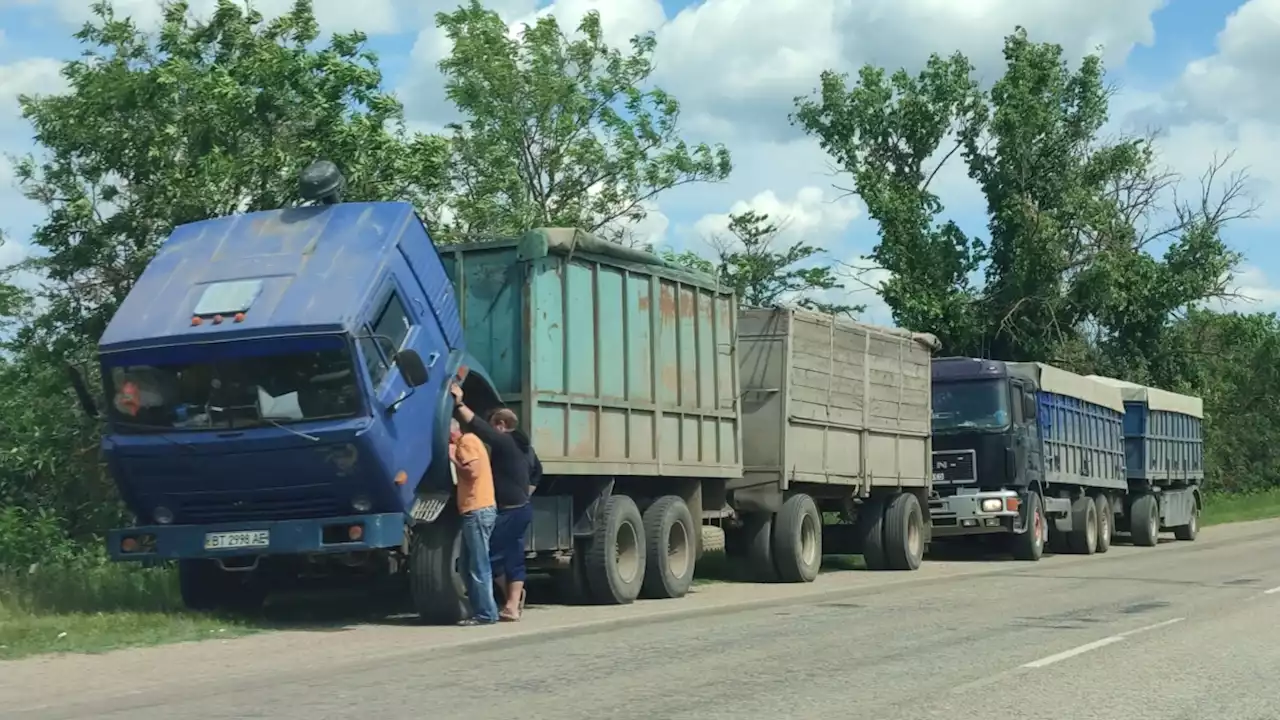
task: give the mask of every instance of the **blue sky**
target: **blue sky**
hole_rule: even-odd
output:
[[[686,133],[690,139],[724,142],[735,155],[736,172],[726,184],[682,189],[659,197],[649,219],[636,231],[656,241],[697,248],[723,229],[726,213],[751,207],[788,220],[788,234],[820,245],[839,260],[854,261],[874,243],[875,231],[856,198],[840,198],[822,153],[785,120],[793,96],[811,90],[822,68],[852,69],[865,62],[913,68],[933,52],[966,51],[986,78],[1000,72],[1000,38],[1018,24],[1026,25],[1034,39],[1055,41],[1077,56],[1101,45],[1119,91],[1114,104],[1112,131],[1161,126],[1163,160],[1193,180],[1216,153],[1237,150],[1236,167],[1251,166],[1254,197],[1265,205],[1258,218],[1232,227],[1228,239],[1247,256],[1237,281],[1260,309],[1280,309],[1280,293],[1268,280],[1280,277],[1280,253],[1271,242],[1280,219],[1280,143],[1280,101],[1271,98],[1270,81],[1280,53],[1280,0],[971,0],[951,5],[930,0],[713,0],[660,3],[656,0],[561,0],[552,6],[532,0],[495,0],[490,4],[512,23],[546,11],[572,23],[587,9],[599,9],[609,38],[616,43],[637,32],[655,31],[659,40],[657,81],[683,101]],[[325,30],[365,29],[381,57],[388,84],[399,92],[415,125],[429,130],[450,119],[433,64],[447,49],[429,18],[452,3],[437,0],[415,3],[408,0],[315,0],[318,15]],[[15,115],[15,93],[57,91],[56,62],[79,52],[71,34],[85,17],[88,0],[0,0],[0,152],[30,152],[29,130]],[[0,226],[11,240],[0,252],[0,262],[17,260],[40,210],[16,195],[6,165],[0,161]],[[983,231],[981,198],[958,166],[943,170],[940,187],[949,214],[974,233]],[[116,6],[145,24],[155,20],[155,3],[150,0],[117,0]],[[872,304],[872,320],[888,319],[870,291],[856,297]],[[259,0],[256,5],[270,15],[288,4],[287,0]],[[195,0],[193,8],[207,7],[213,0]]]

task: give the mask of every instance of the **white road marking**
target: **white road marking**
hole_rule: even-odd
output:
[[[1280,586],[1263,591],[1263,595],[1269,595],[1273,594],[1280,593]]]
[[[1106,637],[1024,664],[1022,668],[1038,669],[1121,641],[1131,636],[1177,623],[1186,619],[1184,618],[1174,618],[1169,620]]]

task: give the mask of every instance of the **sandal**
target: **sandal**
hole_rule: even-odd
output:
[[[504,609],[499,612],[499,622],[518,622],[520,619],[520,613],[511,613]]]
[[[468,618],[458,622],[458,626],[466,627],[477,626],[481,626],[495,624],[496,621],[489,621],[473,617],[472,618]]]

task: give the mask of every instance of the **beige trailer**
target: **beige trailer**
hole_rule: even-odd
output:
[[[834,514],[848,521],[843,533],[827,533],[832,537],[852,537],[872,569],[916,569],[928,540],[928,501],[931,488],[931,358],[940,343],[931,335],[866,325],[815,312],[789,309],[742,309],[738,316],[737,352],[741,392],[743,478],[729,481],[731,506],[741,524],[727,537],[730,550],[745,553],[760,576],[794,582],[813,580],[822,560],[823,515]]]

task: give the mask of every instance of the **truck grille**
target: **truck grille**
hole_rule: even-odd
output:
[[[181,523],[218,523],[263,520],[286,520],[325,517],[347,514],[351,511],[330,494],[301,494],[295,490],[287,493],[260,493],[232,498],[223,496],[186,497],[181,500],[176,511]]]
[[[972,483],[976,481],[976,452],[972,450],[960,451],[937,451],[932,454],[933,478],[933,483],[952,484]]]

